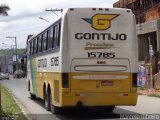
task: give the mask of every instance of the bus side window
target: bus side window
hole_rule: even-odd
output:
[[[35,38],[32,42],[32,55],[34,55],[35,47],[34,49],[35,42]]]
[[[38,37],[38,52],[42,52],[42,44],[41,39],[42,38]]]
[[[34,51],[34,41],[32,39],[31,44],[31,55],[33,55]]]
[[[50,28],[47,32],[47,37],[48,35],[47,39],[48,37],[48,49],[52,49],[52,45],[53,35],[53,27],[51,30]]]
[[[30,43],[30,55],[32,55],[32,40]]]
[[[60,44],[60,33],[61,27],[61,23],[58,23],[55,27],[55,33],[54,31],[55,35],[55,44],[56,48],[59,48]]]
[[[50,48],[50,40],[49,42],[50,38],[49,34],[50,30],[47,30],[46,35],[46,43],[47,47],[46,50],[49,50]]]
[[[56,42],[55,35],[56,27],[54,26],[51,34],[53,35],[52,38],[52,48],[55,48],[55,40]]]
[[[58,34],[57,32],[58,36],[58,48],[60,45],[60,39],[61,27],[61,23],[59,23],[58,26]]]
[[[30,55],[30,42],[27,42],[27,55]]]
[[[30,57],[31,53],[31,42],[28,42],[28,54]]]
[[[43,43],[42,41],[43,47],[43,51],[46,51],[47,47],[47,34],[45,32],[43,35],[42,33],[42,37]]]
[[[35,55],[38,51],[38,39],[36,37],[34,47],[34,53]]]
[[[55,47],[58,48],[58,36],[59,26],[58,23],[55,27],[55,31],[54,34],[55,36],[54,35],[55,41]]]

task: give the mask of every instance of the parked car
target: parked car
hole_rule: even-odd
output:
[[[7,73],[0,73],[0,80],[5,79],[9,80],[9,74]]]
[[[24,78],[25,77],[25,73],[21,70],[16,70],[14,73],[14,78]]]

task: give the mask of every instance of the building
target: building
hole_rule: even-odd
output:
[[[27,69],[26,57],[26,54],[24,54],[24,50],[20,50],[23,52],[19,52],[17,55],[17,63],[16,61],[16,57],[15,53],[12,53],[11,50],[6,49],[4,50],[0,50],[0,72],[7,72],[11,74],[13,74],[17,69],[19,70],[23,70],[25,73]]]
[[[10,60],[11,62],[12,57],[11,59],[11,56],[6,55],[2,55],[1,57],[0,55],[0,72],[6,72],[4,73],[9,72],[8,68],[9,64],[8,64]]]
[[[113,7],[118,8],[127,8],[132,10],[135,15],[136,21],[136,25],[138,37],[138,51],[139,57],[138,55],[139,63],[140,64],[145,66],[145,68],[147,78],[145,79],[146,83],[146,87],[152,89],[154,85],[155,90],[156,89],[160,89],[160,0],[117,0],[117,2],[113,4]],[[143,80],[139,79],[138,81],[144,81],[144,78]]]
[[[125,8],[132,9],[132,10],[136,17],[136,20],[137,24],[146,22],[160,18],[160,1],[158,0],[120,0],[113,4],[113,7],[120,8]]]
[[[138,41],[139,59],[139,61],[143,61],[143,62],[148,58],[151,53],[150,54],[151,49],[153,49],[153,53],[158,52],[160,51],[160,0],[120,0],[113,4],[113,7],[118,8],[127,8],[132,10],[135,15],[137,25]]]

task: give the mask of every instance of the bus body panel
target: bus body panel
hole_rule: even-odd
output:
[[[44,99],[44,90],[47,91],[49,87],[51,90],[52,100],[51,102],[54,106],[65,107],[77,106],[80,101],[84,106],[95,106],[136,105],[137,99],[137,87],[133,85],[133,81],[137,80],[133,77],[137,72],[137,52],[137,39],[135,25],[135,21],[134,16],[130,10],[124,9],[111,9],[113,8],[99,10],[99,8],[94,9],[90,8],[74,8],[72,9],[68,9],[62,14],[61,21],[61,28],[60,45],[57,51],[47,51],[38,55],[29,56],[27,65],[28,69],[27,78],[30,83],[30,92],[43,99]],[[65,88],[63,84],[67,84]],[[52,24],[49,28],[53,26]]]
[[[136,105],[137,101],[137,94],[133,93],[114,93],[110,92],[112,93],[78,93],[80,94],[74,93],[63,93],[59,96],[63,97],[61,99],[61,106],[67,107],[68,106],[77,106],[79,101],[80,102],[82,103],[82,106],[121,106]]]
[[[131,11],[127,12],[126,10],[122,10],[110,9],[106,12],[104,8],[101,12],[99,9],[94,10],[90,9],[85,9],[81,10],[80,9],[76,9],[67,12],[68,32],[68,51],[69,61],[65,64],[69,64],[70,70],[66,68],[66,71],[71,71],[70,82],[70,91],[73,92],[114,92],[112,93],[121,92],[131,92],[132,84],[132,74],[137,73],[137,39],[135,25],[135,21],[134,16]],[[100,28],[94,26],[95,18],[97,21],[97,26],[105,24],[110,24],[109,28],[97,30]]]

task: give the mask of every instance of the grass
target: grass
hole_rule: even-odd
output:
[[[0,115],[5,118],[7,119],[10,118],[16,118],[16,120],[27,120],[26,116],[25,116],[20,108],[14,99],[11,93],[8,89],[1,85],[0,84],[1,96],[1,108]]]
[[[152,93],[154,94],[149,94],[149,96],[154,97],[160,97],[160,94],[158,94]]]

